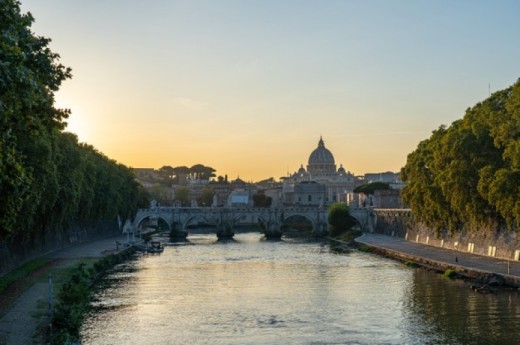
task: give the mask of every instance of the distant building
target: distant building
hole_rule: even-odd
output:
[[[400,173],[395,173],[388,171],[389,172],[375,173],[368,173],[364,175],[363,182],[365,184],[377,182],[382,182],[386,183],[393,189],[400,189],[404,186],[400,178]]]
[[[348,196],[352,195],[354,188],[363,183],[362,179],[355,176],[349,171],[345,170],[341,164],[337,170],[333,154],[325,146],[323,139],[320,137],[317,148],[310,153],[306,170],[302,165],[298,171],[286,177],[282,178],[283,182],[282,192],[284,204],[293,204],[298,203],[298,198],[304,197],[300,192],[301,188],[309,188],[310,186],[304,186],[297,187],[303,182],[314,182],[320,185],[324,186],[324,195],[322,198],[321,203],[325,205],[335,202],[347,202]]]
[[[244,207],[249,206],[251,202],[251,198],[248,191],[247,191],[243,189],[236,189],[231,192],[228,197],[227,203],[226,207]]]
[[[313,181],[303,181],[295,185],[294,190],[294,197],[293,204],[305,206],[324,206],[325,202],[326,194],[326,185]]]

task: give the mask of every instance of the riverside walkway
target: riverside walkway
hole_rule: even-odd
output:
[[[506,260],[464,252],[451,250],[427,245],[409,241],[399,238],[382,235],[370,234],[365,234],[354,240],[358,243],[379,249],[396,258],[416,260],[438,267],[448,269],[452,269],[463,272],[467,272],[491,274],[492,273],[501,275],[514,283],[520,283],[520,262]]]
[[[0,314],[0,345],[40,344],[42,340],[35,337],[37,334],[37,328],[46,320],[47,316],[46,310],[48,294],[48,274],[51,273],[55,276],[61,271],[74,266],[82,259],[95,258],[100,258],[106,255],[116,252],[124,248],[121,246],[116,246],[116,241],[123,243],[127,240],[124,236],[118,236],[79,244],[51,253],[43,257],[53,260],[52,265],[45,268],[39,275],[41,276],[37,281],[16,297],[16,301],[3,316]]]

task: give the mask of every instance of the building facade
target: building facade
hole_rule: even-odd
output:
[[[314,185],[301,186],[302,183],[312,182],[324,186],[320,202],[325,205],[335,202],[346,202],[352,197],[354,188],[363,183],[363,180],[353,175],[350,171],[346,171],[342,165],[337,169],[334,157],[331,151],[326,148],[323,139],[320,137],[317,148],[310,153],[306,169],[302,165],[298,171],[286,177],[282,178],[283,184],[282,191],[283,199],[283,203],[287,205],[296,204],[307,198],[308,199],[310,194],[304,195],[300,191],[310,188],[321,188]],[[313,191],[311,198],[314,204],[320,197]]]

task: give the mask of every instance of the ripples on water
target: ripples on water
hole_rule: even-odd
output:
[[[167,247],[161,255],[147,255],[122,266],[106,279],[104,288],[96,295],[93,311],[88,317],[82,330],[82,343],[87,344],[509,344],[515,344],[520,335],[520,312],[516,294],[503,293],[497,296],[483,296],[472,292],[463,282],[446,280],[442,275],[408,268],[399,263],[366,253],[333,254],[327,245],[316,243],[301,243],[297,240],[274,242],[261,241],[261,234],[236,234],[236,242],[216,243],[213,236],[198,235],[190,238],[193,245]]]

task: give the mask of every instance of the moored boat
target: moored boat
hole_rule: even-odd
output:
[[[154,241],[150,242],[150,245],[147,250],[149,254],[150,253],[161,253],[164,251],[164,247],[162,246],[161,242],[157,241]]]

